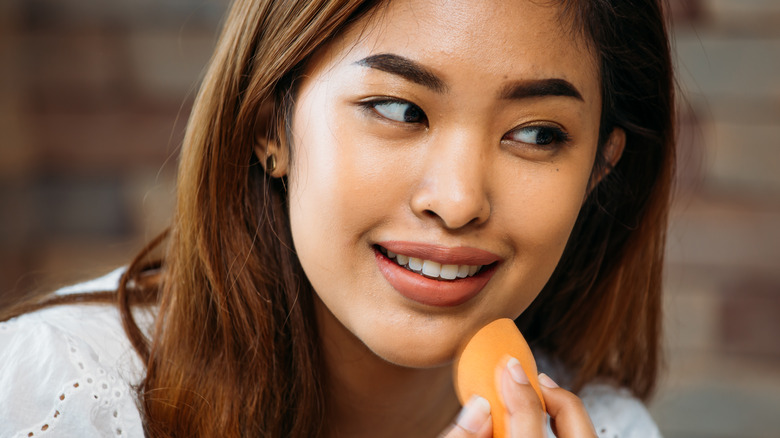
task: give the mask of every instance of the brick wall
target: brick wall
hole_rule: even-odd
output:
[[[143,0],[103,2],[82,0],[7,0],[0,7],[0,206],[0,302],[29,289],[46,289],[124,264],[151,236],[164,228],[170,216],[177,154],[191,104],[203,68],[211,54],[218,24],[226,3],[220,0]]]
[[[667,437],[774,437],[780,429],[780,340],[780,199],[780,2],[769,0],[690,0],[676,3],[675,45],[681,94],[680,188],[673,213],[669,241],[666,293],[666,332],[669,367],[663,386],[651,408]]]

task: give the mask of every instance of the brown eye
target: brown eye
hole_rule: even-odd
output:
[[[386,100],[388,101],[371,102],[371,106],[375,112],[384,117],[391,120],[404,123],[423,123],[426,119],[425,113],[418,106],[408,102],[397,100]]]
[[[559,128],[550,126],[526,126],[512,131],[505,136],[506,139],[518,142],[540,146],[544,146],[566,142],[569,135]]]

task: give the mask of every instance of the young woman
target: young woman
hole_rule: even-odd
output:
[[[126,268],[98,281],[59,292],[44,303],[22,305],[7,313],[0,327],[0,393],[3,409],[2,435],[156,436],[491,437],[490,406],[482,399],[471,400],[461,411],[453,390],[451,363],[461,343],[490,320],[513,317],[538,356],[546,408],[557,436],[653,436],[659,433],[639,401],[652,393],[658,366],[661,270],[673,155],[673,95],[669,50],[661,4],[652,0],[473,1],[397,0],[380,2],[236,0],[191,116],[181,155],[176,215],[170,228]],[[516,364],[498,377],[512,436],[544,436],[545,414]],[[167,238],[167,250],[158,261],[148,255]]]

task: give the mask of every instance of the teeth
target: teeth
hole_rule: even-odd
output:
[[[477,265],[443,265],[437,262],[411,257],[401,254],[397,254],[382,248],[382,252],[386,254],[391,259],[395,259],[396,263],[414,272],[419,273],[432,278],[439,278],[447,280],[453,280],[457,278],[466,278],[474,275],[480,270],[481,266]]]
[[[429,260],[425,260],[423,263],[422,273],[430,277],[438,277],[441,272],[441,264]]]
[[[457,276],[459,269],[458,265],[442,265],[440,272],[440,276],[445,279],[454,280]]]

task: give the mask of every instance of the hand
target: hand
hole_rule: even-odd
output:
[[[506,409],[507,438],[545,437],[546,425],[546,415],[536,394],[531,386],[519,363],[515,360],[510,360],[505,369],[497,371],[500,375],[501,393]],[[552,428],[557,437],[564,438],[596,437],[596,433],[582,402],[576,395],[559,387],[554,381],[544,374],[539,374],[539,381],[550,418]],[[452,425],[439,436],[443,438],[492,438],[492,422],[489,403],[483,398],[476,396],[468,401]]]

